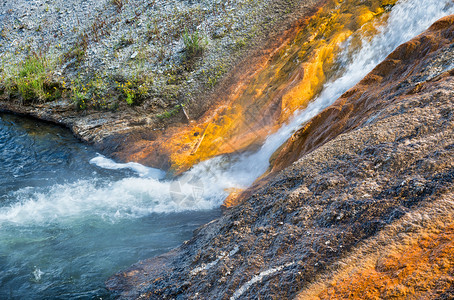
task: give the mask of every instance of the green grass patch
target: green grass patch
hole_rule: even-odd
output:
[[[203,38],[197,30],[191,33],[190,34],[186,28],[183,34],[183,40],[185,48],[184,47],[187,59],[191,59],[199,56],[202,55],[202,54],[207,43],[205,38]]]
[[[43,102],[56,100],[62,96],[62,89],[59,83],[52,81],[50,72],[51,70],[51,64],[47,58],[37,54],[34,54],[27,57],[12,70],[11,75],[7,80],[6,89],[9,92],[10,96],[15,96],[20,98],[23,104],[29,103],[35,101]]]

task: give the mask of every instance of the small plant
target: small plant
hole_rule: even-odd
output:
[[[154,40],[158,40],[160,36],[159,37],[160,32],[157,21],[156,21],[152,24],[147,24],[147,27],[146,36],[149,41]]]
[[[91,24],[90,29],[91,37],[94,42],[99,42],[101,36],[110,34],[105,28],[107,24],[105,19],[98,19]]]
[[[125,82],[127,83],[118,83],[117,81],[117,89],[122,93],[125,100],[128,105],[132,105],[135,103],[134,101],[136,97],[135,88],[134,90],[133,83],[130,81]]]
[[[165,59],[167,54],[164,48],[160,47],[162,48],[159,48],[157,55],[157,59],[160,63],[161,62]]]
[[[126,97],[125,101],[126,101],[128,105],[133,105],[134,103],[135,93],[131,90],[127,91],[126,92]]]
[[[138,80],[133,80],[131,81],[129,80],[124,83],[121,83],[117,82],[117,90],[119,90],[123,96],[127,104],[131,106],[139,104],[147,95],[150,82],[147,82],[140,84]]]
[[[73,59],[75,59],[76,63],[79,64],[82,62],[85,56],[85,52],[84,48],[79,45],[75,45],[74,47],[63,55],[65,61],[69,61]]]
[[[109,104],[106,99],[108,99],[108,90],[106,82],[98,75],[95,75],[92,79],[85,83],[79,78],[71,82],[71,89],[72,93],[71,98],[77,110],[84,110],[90,108],[98,110],[110,110]]]
[[[15,94],[21,98],[23,104],[34,100],[45,101],[51,101],[61,97],[61,89],[59,84],[52,81],[49,74],[50,72],[49,61],[44,57],[35,53],[29,56],[22,61],[13,72],[12,77],[7,80],[7,89],[10,95]]]
[[[171,110],[168,110],[163,113],[157,115],[157,118],[162,119],[160,120],[168,119],[174,116],[181,110],[183,106],[182,104],[177,104],[179,105],[175,105]]]
[[[194,31],[194,32],[190,34],[186,28],[183,34],[183,40],[187,57],[189,59],[200,56],[203,52],[204,48],[206,45],[206,40],[200,36],[199,32],[198,31]]]
[[[77,80],[72,82],[71,84],[72,96],[72,100],[77,110],[85,110],[87,107],[89,98],[88,94],[88,90],[80,80],[79,79]]]

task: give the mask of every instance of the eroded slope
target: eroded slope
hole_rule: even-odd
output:
[[[442,210],[451,208],[450,195],[454,192],[452,183],[454,176],[454,80],[451,63],[454,52],[454,15],[438,21],[428,31],[400,47],[393,53],[358,85],[340,98],[335,106],[326,110],[322,115],[336,110],[342,122],[334,123],[335,117],[328,119],[334,125],[330,136],[310,151],[291,156],[298,160],[281,171],[268,176],[243,195],[245,202],[226,211],[223,217],[202,227],[191,240],[169,254],[139,263],[113,277],[106,284],[123,297],[232,299],[261,297],[292,298],[323,274],[327,273],[340,259],[358,256],[357,249],[374,242],[373,238],[390,237],[394,245],[406,245],[385,250],[392,255],[376,272],[389,272],[393,283],[376,295],[398,296],[413,292],[407,286],[416,286],[406,273],[394,277],[396,257],[403,257],[408,246],[407,240],[420,241],[422,251],[417,250],[400,263],[412,264],[413,256],[427,262],[426,256],[440,268],[425,277],[426,297],[438,297],[449,295],[451,263],[438,263],[450,259],[449,222],[445,225],[437,224],[437,216],[452,220]],[[324,289],[318,285],[304,295],[329,296],[345,288],[348,296],[349,278],[341,274]],[[352,292],[361,293],[361,288],[374,288],[362,279],[363,269],[359,268],[352,273],[359,283]],[[298,146],[289,147],[295,151],[306,148],[303,140]],[[418,214],[423,215],[409,226],[404,225]],[[320,127],[311,121],[308,126],[315,130]],[[415,228],[415,237],[404,232]],[[442,236],[440,228],[446,228],[446,234]],[[425,246],[432,254],[424,254]],[[427,231],[428,237],[418,236]],[[433,216],[422,216],[434,212]],[[298,135],[292,140],[298,141]]]

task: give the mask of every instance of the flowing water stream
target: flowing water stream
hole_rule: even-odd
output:
[[[61,298],[109,298],[102,283],[111,275],[137,261],[163,253],[189,239],[194,229],[220,215],[220,205],[227,194],[226,189],[234,187],[245,188],[267,169],[270,156],[299,126],[335,101],[340,95],[353,86],[396,47],[420,33],[442,16],[454,13],[453,0],[408,0],[399,2],[392,10],[386,24],[374,38],[363,41],[361,47],[354,49],[347,40],[338,59],[341,66],[338,73],[304,111],[297,112],[290,122],[268,138],[262,148],[256,152],[234,157],[218,157],[199,164],[176,180],[165,180],[161,171],[136,164],[118,164],[98,154],[91,148],[78,142],[64,129],[21,117],[0,114],[0,299]]]
[[[21,117],[1,114],[0,123],[0,299],[10,299],[74,298],[89,299],[96,296],[107,298],[103,282],[110,275],[140,259],[144,259],[167,251],[190,238],[194,229],[220,215],[218,209],[207,209],[200,211],[185,211],[177,212],[169,206],[159,206],[159,192],[169,194],[169,188],[164,190],[159,186],[148,186],[146,191],[136,187],[147,183],[140,181],[142,177],[159,175],[154,170],[134,165],[127,165],[128,168],[117,169],[123,165],[116,165],[117,170],[110,170],[91,164],[90,160],[97,156],[96,152],[75,139],[67,130]]]

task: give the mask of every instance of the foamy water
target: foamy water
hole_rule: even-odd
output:
[[[352,56],[347,43],[342,57],[352,57],[350,63],[346,65],[342,75],[335,80],[326,84],[321,94],[302,111],[297,111],[291,121],[274,134],[268,137],[264,145],[255,153],[245,155],[235,158],[218,157],[198,164],[177,180],[163,180],[165,174],[159,170],[146,167],[136,163],[120,164],[101,156],[94,157],[90,162],[100,167],[114,170],[123,169],[130,169],[136,172],[137,176],[107,183],[91,179],[84,179],[68,184],[61,184],[42,189],[25,188],[13,194],[19,201],[9,207],[0,208],[0,225],[5,222],[20,224],[25,223],[59,222],[79,216],[94,215],[113,221],[120,218],[128,218],[141,217],[150,213],[179,212],[189,210],[208,210],[219,206],[227,195],[226,190],[230,188],[246,188],[259,176],[265,172],[269,165],[268,161],[273,152],[289,138],[294,131],[336,100],[342,94],[357,83],[381,61],[398,46],[424,31],[435,21],[443,16],[454,13],[453,1],[427,0],[423,1],[409,0],[399,2],[392,10],[387,24],[380,29],[380,33],[368,42],[364,42],[361,48]]]

